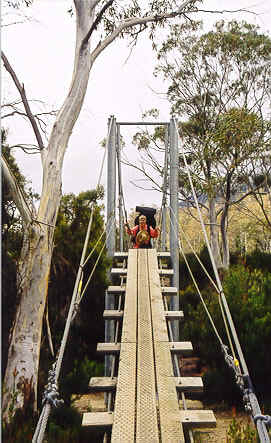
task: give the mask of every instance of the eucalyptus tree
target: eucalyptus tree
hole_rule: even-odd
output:
[[[132,0],[119,3],[113,0],[74,0],[74,12],[76,19],[76,39],[73,72],[70,88],[61,108],[56,117],[48,142],[44,140],[29,103],[24,85],[16,74],[16,68],[12,67],[6,55],[2,53],[2,59],[5,67],[15,84],[36,138],[40,153],[43,173],[41,197],[38,209],[32,204],[21,204],[24,229],[24,236],[18,274],[21,282],[20,289],[20,305],[17,311],[9,349],[8,363],[4,381],[3,406],[4,418],[7,422],[18,409],[26,409],[32,405],[36,408],[38,371],[43,318],[47,295],[49,274],[54,243],[54,230],[61,198],[61,182],[63,161],[71,133],[80,113],[89,81],[90,72],[98,56],[116,39],[127,37],[135,44],[140,33],[147,30],[151,39],[154,39],[155,29],[160,26],[164,26],[167,20],[179,17],[186,22],[192,13],[197,12],[197,7],[201,0],[153,0],[148,2]],[[4,167],[4,174],[14,192],[14,199],[20,200],[20,196],[12,184],[12,177],[8,173],[8,169]],[[19,0],[9,3],[20,4]]]
[[[171,104],[171,112],[179,120],[180,145],[187,157],[196,190],[201,199],[201,206],[207,210],[209,219],[211,247],[218,267],[229,266],[229,251],[226,233],[229,207],[250,193],[257,191],[257,187],[249,188],[244,186],[255,169],[260,168],[260,160],[270,148],[271,61],[271,39],[261,32],[257,26],[246,23],[218,21],[211,32],[203,33],[201,22],[173,24],[168,37],[157,50],[158,64],[155,70],[155,76],[162,75],[168,83],[167,96]],[[191,192],[189,188],[181,151],[179,172],[180,198],[191,203]],[[222,257],[219,242],[219,229],[222,237]]]

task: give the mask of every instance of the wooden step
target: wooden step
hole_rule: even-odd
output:
[[[164,313],[166,319],[169,320],[182,320],[184,316],[183,311],[165,311],[165,315]]]
[[[124,294],[126,290],[126,287],[122,286],[109,286],[107,289],[108,294],[112,295],[117,294],[115,295]]]
[[[113,276],[116,275],[121,275],[119,276],[127,275],[127,268],[111,268],[111,273]],[[174,273],[175,272],[171,269],[159,269],[158,271],[160,276],[172,276]]]
[[[127,268],[111,268],[111,274],[114,275],[127,275]]]
[[[119,319],[123,318],[123,310],[105,310],[103,313],[103,317],[107,320],[121,320]]]
[[[176,389],[180,392],[199,393],[203,392],[203,383],[201,377],[175,377]],[[91,377],[89,384],[89,390],[97,392],[102,391],[104,392],[116,390],[117,381],[117,377]]]
[[[177,391],[184,392],[193,392],[199,393],[203,392],[203,385],[202,378],[200,377],[177,377],[175,378],[176,382],[176,387]]]
[[[163,286],[165,287],[161,287],[161,289],[162,295],[167,296],[176,296],[178,291],[176,287],[169,287]]]
[[[123,316],[123,310],[105,310],[103,314],[103,317],[108,320],[118,320],[122,318]],[[183,311],[165,311],[164,315],[167,320],[179,320],[183,319],[184,315],[183,316]]]
[[[193,351],[193,347],[191,342],[169,342],[170,349],[171,353],[176,354],[182,354],[183,356],[190,355],[191,355]]]
[[[170,258],[170,256],[171,256],[169,251],[159,251],[161,252],[157,252],[157,257],[160,258]],[[114,255],[115,258],[122,259],[122,258],[124,259],[128,257],[128,252],[115,252]]]
[[[169,251],[159,251],[161,252],[157,252],[157,258],[170,258],[171,256]]]
[[[119,354],[121,345],[120,343],[98,343],[97,346],[97,352],[98,352],[102,354]]]
[[[159,275],[162,276],[172,276],[174,273],[173,269],[158,269]]]
[[[113,424],[113,412],[89,412],[83,414],[82,422],[82,426],[90,428],[94,431],[107,431],[111,429]]]
[[[179,410],[180,417],[180,421],[185,428],[189,428],[216,427],[216,419],[212,410]],[[82,426],[90,428],[96,431],[105,431],[110,430],[113,424],[114,415],[113,412],[89,412],[83,414]]]
[[[126,288],[125,286],[119,286],[115,285],[117,286],[109,286],[107,289],[108,294],[112,295],[116,294],[117,295],[121,294],[125,294]],[[167,296],[176,296],[178,291],[176,287],[169,287],[163,286],[165,287],[161,287],[162,295]]]
[[[190,428],[211,427],[216,427],[216,419],[212,410],[181,410],[180,413],[180,417],[182,425],[186,428]]]
[[[190,342],[168,342],[170,351],[175,354],[181,354],[185,356],[191,354],[193,350],[192,343]],[[117,354],[120,352],[121,344],[119,343],[98,343],[97,346],[97,352],[104,354]]]
[[[89,386],[89,390],[92,391],[98,392],[100,391],[105,392],[112,391],[116,389],[117,379],[117,377],[93,377],[90,379]]]
[[[114,253],[114,257],[120,259],[124,259],[128,257],[128,252],[121,252],[119,251]]]

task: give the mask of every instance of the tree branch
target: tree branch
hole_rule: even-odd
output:
[[[28,118],[30,122],[34,132],[40,150],[44,150],[44,147],[42,139],[37,123],[33,114],[30,108],[29,103],[27,99],[24,87],[24,85],[21,85],[16,74],[15,73],[8,60],[3,51],[2,50],[1,56],[5,67],[7,71],[11,76],[18,91],[22,99],[23,104]]]
[[[131,18],[127,19],[120,23],[120,25],[108,36],[101,42],[97,46],[91,53],[92,61],[94,61],[100,53],[126,29],[130,28],[137,25],[143,25],[150,22],[157,22],[161,21],[165,19],[172,18],[176,17],[181,14],[184,9],[190,4],[194,3],[194,0],[185,0],[178,10],[168,13],[158,15],[150,15],[143,17]]]
[[[32,222],[32,212],[17,182],[15,177],[10,169],[6,160],[2,154],[1,159],[3,175],[4,179],[6,182],[9,190],[19,212],[25,224],[28,225]]]
[[[101,21],[104,14],[109,7],[113,4],[114,0],[109,0],[102,8],[100,12],[98,14],[92,25],[87,34],[82,41],[81,46],[82,50],[88,43],[89,39],[91,36],[94,30],[96,30],[96,29],[98,25]]]

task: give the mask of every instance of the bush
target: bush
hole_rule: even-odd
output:
[[[243,265],[234,265],[225,275],[223,284],[226,297],[249,370],[253,382],[260,400],[265,403],[269,401],[270,392],[266,390],[266,381],[269,376],[271,364],[271,355],[267,350],[270,344],[271,330],[271,273],[258,269],[248,268]],[[233,375],[227,368],[220,345],[205,311],[195,289],[190,285],[180,292],[181,304],[185,313],[185,321],[182,331],[182,339],[192,340],[195,351],[201,359],[203,365],[207,366],[206,380],[208,396],[216,400],[221,398],[235,404],[241,401],[239,390],[234,388],[235,383]],[[217,295],[210,286],[205,285],[202,294],[215,325],[224,344],[228,344]]]
[[[69,401],[71,394],[85,394],[88,390],[88,386],[90,378],[97,376],[102,376],[104,371],[104,367],[103,363],[99,363],[95,361],[91,361],[86,357],[81,361],[75,360],[73,366],[72,371],[68,373],[60,384],[60,388],[61,396],[63,395],[65,400]]]
[[[254,426],[249,425],[248,423],[244,425],[240,422],[239,422],[234,419],[233,419],[232,423],[231,423],[228,431],[227,432],[227,443],[257,443],[258,441],[257,434]]]

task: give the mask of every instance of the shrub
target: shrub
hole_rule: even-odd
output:
[[[250,269],[242,265],[235,265],[226,273],[223,283],[225,294],[249,370],[258,395],[261,401],[267,402],[271,393],[266,388],[266,381],[269,376],[271,364],[271,355],[267,350],[270,345],[271,329],[271,273],[265,272],[259,269]],[[182,339],[192,340],[195,351],[201,359],[203,365],[207,366],[206,381],[208,388],[209,396],[216,400],[220,398],[226,399],[231,403],[241,402],[241,396],[234,387],[235,382],[232,372],[226,369],[226,363],[220,348],[220,345],[205,311],[195,289],[190,285],[180,292],[181,304],[185,314],[185,321],[182,331]],[[201,292],[216,327],[224,343],[229,344],[225,333],[225,328],[221,314],[217,293],[215,293],[211,286],[206,286]],[[234,397],[230,400],[232,394]]]

